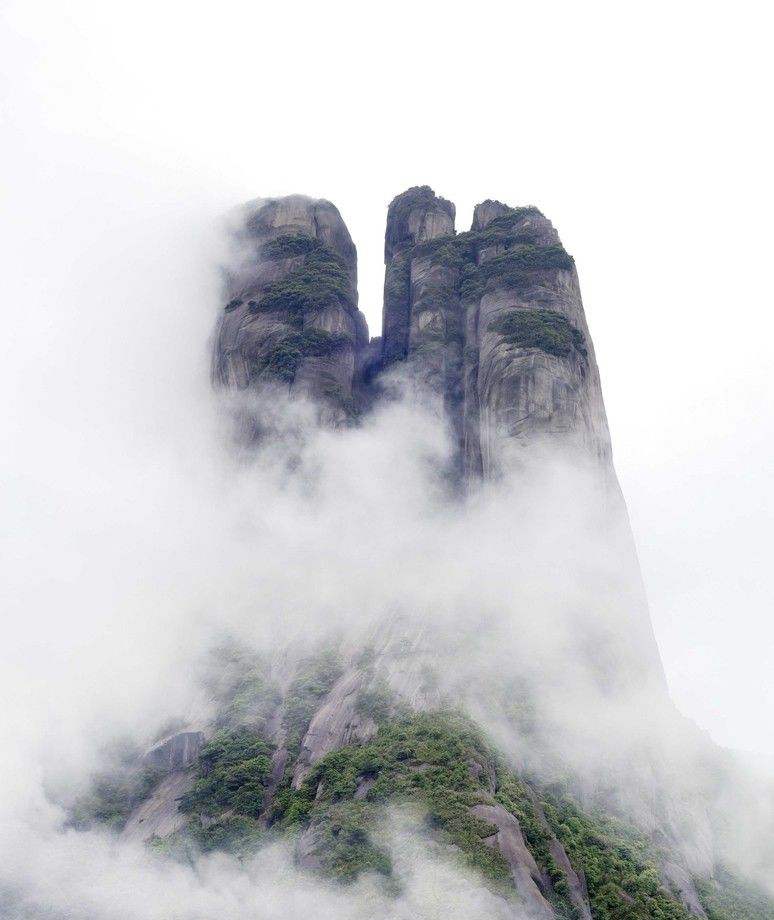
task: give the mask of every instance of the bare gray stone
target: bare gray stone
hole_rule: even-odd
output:
[[[191,789],[195,781],[195,772],[189,769],[172,772],[161,781],[148,798],[134,810],[121,833],[122,840],[143,841],[155,836],[165,837],[182,829],[186,825],[187,817],[179,811],[178,804],[180,797]]]
[[[146,766],[158,770],[171,771],[184,769],[193,763],[197,757],[205,740],[204,732],[199,731],[185,731],[173,735],[161,741],[147,752],[144,756],[143,761]]]
[[[311,770],[312,766],[325,755],[355,741],[366,741],[375,735],[378,727],[371,717],[357,710],[357,694],[368,682],[363,670],[351,670],[340,678],[325,698],[312,719],[302,742],[299,756],[294,769],[293,787],[298,788]]]
[[[223,310],[215,333],[212,360],[212,379],[216,386],[240,390],[273,385],[286,389],[293,396],[305,396],[319,405],[322,422],[333,425],[344,424],[352,411],[358,356],[368,343],[367,323],[357,307],[357,259],[355,246],[337,209],[329,201],[296,195],[273,199],[259,199],[244,206],[236,215],[230,241],[230,256],[224,271]],[[319,307],[307,304],[302,313],[291,308],[262,312],[259,302],[274,283],[286,279],[305,264],[304,254],[272,259],[265,246],[277,237],[299,234],[319,241],[342,259],[349,279],[348,298],[332,303],[323,295]],[[305,354],[289,363],[286,350],[293,337],[319,331],[337,337],[337,345],[324,355]]]
[[[501,806],[496,804],[481,804],[471,807],[471,813],[496,827],[497,831],[493,836],[485,839],[487,844],[496,848],[508,862],[516,889],[523,901],[529,916],[538,920],[554,920],[555,914],[549,903],[544,896],[542,877],[535,861],[526,845],[518,820]]]

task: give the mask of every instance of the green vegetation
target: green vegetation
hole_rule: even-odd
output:
[[[546,817],[565,849],[574,867],[583,871],[588,889],[592,913],[596,920],[689,920],[690,914],[662,885],[656,863],[656,856],[645,838],[631,827],[606,815],[585,813],[566,794],[560,797],[547,795],[543,805]]]
[[[392,304],[408,303],[410,288],[410,272],[411,260],[404,254],[397,254],[389,266],[385,278],[384,298],[386,307]]]
[[[411,251],[412,258],[431,256],[433,265],[443,265],[461,270],[466,266],[475,266],[482,251],[493,246],[499,246],[507,250],[517,246],[528,245],[537,246],[535,235],[529,228],[519,227],[524,218],[531,216],[542,217],[541,212],[536,208],[530,206],[510,209],[508,213],[492,220],[484,229],[465,232],[444,237],[440,237],[417,244]]]
[[[738,878],[725,867],[719,867],[715,874],[715,880],[697,881],[697,888],[709,920],[774,920],[774,899],[750,880]]]
[[[196,851],[224,850],[241,855],[253,852],[267,836],[258,821],[271,772],[272,744],[265,739],[266,724],[276,710],[280,700],[278,692],[269,680],[269,666],[266,658],[238,642],[226,641],[214,649],[207,658],[201,678],[203,685],[218,703],[216,722],[220,730],[201,750],[196,765],[197,779],[192,789],[181,798],[179,809],[190,817],[184,829],[164,839],[154,839],[149,843],[155,851],[178,858],[187,858]]]
[[[562,780],[542,785],[514,773],[472,721],[453,709],[419,713],[400,708],[386,684],[377,681],[355,696],[356,712],[374,718],[379,730],[368,742],[347,746],[320,759],[297,790],[290,783],[311,718],[344,671],[338,652],[329,648],[302,661],[284,702],[281,717],[287,745],[286,769],[268,814],[269,828],[262,821],[270,783],[274,745],[266,739],[266,723],[277,710],[279,695],[270,682],[268,660],[243,646],[225,642],[211,655],[203,682],[218,702],[218,732],[200,752],[194,785],[179,801],[189,824],[176,834],[149,842],[154,851],[189,860],[195,853],[223,849],[243,857],[270,839],[286,833],[303,832],[303,847],[317,859],[322,873],[346,884],[366,871],[390,878],[393,865],[377,834],[390,805],[408,804],[427,835],[452,849],[496,891],[508,897],[514,894],[510,868],[500,852],[485,842],[497,829],[471,812],[475,804],[498,804],[515,816],[542,875],[544,894],[562,920],[577,920],[566,877],[553,855],[554,837],[561,843],[576,871],[585,879],[594,920],[689,920],[689,913],[662,882],[658,868],[663,856],[642,833],[614,817],[579,806]],[[143,768],[140,748],[123,742],[106,753],[106,768],[94,777],[90,793],[75,804],[71,824],[83,829],[99,823],[120,831],[132,810],[149,796],[162,775]],[[720,867],[714,880],[696,881],[709,920],[774,920],[774,902],[761,890]],[[507,688],[516,721],[527,731],[536,717],[534,703],[526,686],[516,683]],[[373,672],[374,649],[363,649],[357,665]]]
[[[297,675],[289,689],[285,705],[283,724],[286,734],[288,749],[294,760],[298,753],[300,744],[319,703],[330,691],[343,672],[343,666],[339,654],[330,648],[309,657],[300,664]]]
[[[269,681],[269,670],[267,660],[239,643],[226,642],[214,649],[203,666],[201,677],[203,685],[219,705],[215,723],[223,730],[200,753],[199,765],[200,779],[191,796],[191,807],[202,813],[213,814],[223,804],[214,804],[244,784],[244,795],[249,799],[261,781],[266,763],[255,758],[266,757],[266,744],[258,738],[279,701],[278,693]],[[88,793],[80,798],[73,807],[71,820],[74,826],[83,828],[102,823],[117,831],[122,829],[134,808],[147,799],[165,772],[143,766],[141,747],[128,741],[117,741],[104,754],[105,766],[92,777]],[[178,718],[164,723],[154,737],[156,741],[185,728],[186,723]],[[208,834],[211,839],[224,832],[213,828]],[[196,830],[197,820],[192,820],[191,825]],[[213,807],[206,810],[208,800]]]
[[[525,348],[538,348],[549,354],[565,358],[574,349],[585,356],[586,350],[583,336],[563,315],[551,310],[513,310],[503,314],[489,324],[489,330],[498,333],[505,343]]]
[[[565,793],[545,793],[541,804],[525,783],[504,765],[475,726],[464,717],[451,711],[405,714],[382,723],[376,736],[365,744],[347,747],[323,757],[298,791],[288,791],[278,817],[280,827],[308,826],[323,854],[324,868],[335,876],[349,879],[365,869],[381,866],[380,871],[387,871],[386,857],[373,842],[373,832],[387,803],[412,802],[425,814],[425,826],[444,842],[455,845],[468,865],[481,873],[494,889],[506,893],[511,889],[510,870],[502,855],[483,841],[497,830],[471,813],[471,806],[491,801],[494,782],[494,799],[518,818],[528,846],[546,879],[546,895],[561,917],[573,918],[578,915],[570,900],[568,881],[551,854],[552,831],[560,839],[575,867],[586,875],[594,920],[688,920],[688,912],[662,885],[657,868],[657,855],[642,835],[612,818],[584,813]]]
[[[323,758],[300,788],[286,798],[282,824],[288,826],[312,820],[314,828],[333,808],[338,815],[353,807],[366,836],[387,802],[413,802],[423,808],[427,825],[449,843],[459,847],[467,864],[479,871],[499,890],[510,890],[510,870],[504,858],[484,842],[497,828],[471,814],[470,807],[487,799],[483,780],[477,779],[470,767],[471,763],[479,763],[484,777],[491,754],[482,736],[466,718],[451,712],[407,714],[383,724],[374,738],[364,745],[346,747]],[[362,802],[352,800],[357,789],[366,781],[370,786]]]
[[[436,195],[431,187],[425,185],[412,187],[395,197],[389,205],[388,214],[388,223],[392,226],[400,227],[407,224],[411,211],[417,208],[428,208],[439,207],[451,215],[454,207],[450,202]]]
[[[465,275],[461,284],[461,292],[463,299],[470,301],[480,298],[489,283],[493,283],[496,287],[521,290],[532,284],[541,273],[548,270],[559,269],[570,270],[573,266],[573,261],[561,245],[540,246],[531,244],[519,245],[483,262]]]
[[[269,681],[269,666],[265,657],[238,643],[229,641],[223,643],[214,649],[208,659],[203,679],[204,686],[218,702],[219,708],[216,721],[220,728],[231,730],[245,729],[262,733],[268,720],[277,707],[280,699],[278,691]]]
[[[386,720],[390,714],[392,706],[392,694],[386,684],[377,684],[376,686],[360,691],[356,697],[355,706],[357,712],[365,716],[372,718],[375,722],[380,723]]]
[[[331,354],[351,343],[347,335],[331,333],[318,328],[309,328],[299,332],[293,332],[283,337],[261,360],[256,370],[259,372],[264,371],[276,378],[289,383],[293,380],[300,364],[306,357],[319,357]]]
[[[243,300],[239,299],[233,299],[228,302],[224,308],[226,312],[230,312],[238,308],[243,304]]]
[[[375,814],[374,809],[369,803],[349,800],[333,804],[321,810],[315,819],[312,830],[315,852],[321,863],[321,869],[327,875],[341,882],[348,883],[356,880],[362,872],[375,872],[384,876],[390,876],[392,872],[392,863],[389,853],[372,840]]]
[[[407,253],[397,253],[386,269],[384,292],[384,315],[391,318],[391,327],[385,330],[387,334],[385,360],[389,362],[405,358],[408,346],[407,334],[410,308],[410,281],[411,259]],[[395,325],[403,325],[406,333],[399,341],[395,340]]]
[[[261,249],[261,254],[265,259],[277,260],[305,255],[326,248],[317,238],[301,233],[293,233],[279,236],[266,242]]]
[[[537,864],[547,875],[550,880],[552,890],[549,894],[549,898],[562,917],[566,917],[575,920],[578,912],[569,899],[569,886],[564,872],[560,869],[550,851],[551,835],[544,821],[540,820],[536,807],[524,783],[513,774],[501,767],[498,771],[498,786],[496,798],[519,822],[527,845]]]
[[[196,851],[224,850],[242,855],[251,853],[267,839],[268,833],[259,823],[271,774],[274,746],[264,737],[266,722],[276,708],[278,697],[275,689],[268,681],[268,668],[264,659],[240,645],[226,642],[211,655],[205,684],[219,701],[218,725],[224,726],[201,751],[196,765],[197,779],[192,789],[180,798],[180,810],[190,817],[186,828],[166,840],[154,840],[152,845],[157,851],[177,857]],[[316,708],[341,674],[341,664],[335,652],[325,651],[303,661],[285,702],[283,725],[287,734],[288,759],[286,772],[277,797],[280,801],[290,793],[290,781],[303,737]]]
[[[542,216],[535,207],[513,208],[506,214],[492,220],[485,229],[441,237],[420,243],[409,250],[411,259],[430,257],[432,265],[445,267],[457,272],[459,294],[465,301],[474,301],[480,298],[488,286],[521,290],[538,281],[544,272],[559,269],[570,270],[575,262],[560,244],[541,245],[533,231],[523,226],[524,217]],[[481,262],[481,252],[498,246],[499,252]]]
[[[200,852],[224,851],[242,857],[255,853],[259,847],[269,840],[270,834],[260,826],[257,820],[243,815],[221,815],[218,819],[212,820],[196,815],[191,815],[185,829],[162,838],[155,836],[148,841],[149,848],[161,855],[188,862]]]
[[[507,213],[495,218],[481,231],[473,231],[471,232],[479,234],[479,239],[486,238],[485,234],[499,234],[503,232],[511,232],[517,224],[527,217],[535,217],[544,218],[542,212],[536,206],[519,206],[508,208]]]
[[[277,251],[283,247],[309,246],[303,264],[281,279],[268,286],[262,297],[249,308],[252,313],[281,311],[300,321],[307,312],[319,310],[325,307],[337,304],[354,311],[354,303],[349,275],[345,261],[320,241],[309,237],[280,237],[266,245],[271,253],[273,245]]]
[[[311,720],[320,702],[330,691],[343,672],[343,666],[339,654],[330,648],[307,658],[300,663],[297,674],[289,689],[285,702],[282,724],[285,735],[285,744],[288,753],[285,771],[274,800],[271,818],[273,822],[283,816],[286,824],[295,822],[290,816],[295,813],[299,806],[298,795],[291,787],[293,771],[300,752],[302,740],[308,729]]]
[[[427,284],[422,291],[421,300],[416,306],[418,309],[443,310],[456,300],[456,292],[452,286],[448,284],[436,284]]]
[[[200,776],[193,788],[181,798],[180,807],[184,813],[217,817],[226,811],[252,818],[258,818],[262,807],[264,794],[271,772],[272,746],[261,736],[243,729],[232,731],[222,731],[216,734],[200,753],[198,761]]]
[[[95,825],[103,825],[117,832],[122,830],[135,807],[146,800],[163,775],[160,771],[142,765],[141,750],[130,741],[122,740],[114,743],[105,752],[105,766],[91,777],[89,791],[75,802],[71,814],[71,824],[78,829],[86,829]]]

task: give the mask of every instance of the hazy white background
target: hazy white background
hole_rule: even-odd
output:
[[[7,561],[26,570],[41,607],[11,618],[7,642],[56,644],[68,631],[67,618],[54,602],[57,585],[89,579],[88,561],[68,551],[72,532],[110,541],[117,482],[159,483],[147,468],[168,431],[171,445],[194,424],[196,400],[174,394],[205,392],[206,338],[215,314],[211,228],[223,210],[249,197],[302,192],[336,202],[359,248],[361,305],[375,335],[380,327],[384,216],[390,198],[409,185],[428,183],[458,206],[458,229],[467,229],[475,202],[488,197],[539,206],[554,222],[577,263],[600,364],[619,474],[629,504],[670,686],[679,707],[720,741],[774,760],[774,639],[772,549],[774,439],[772,367],[771,213],[770,36],[764,3],[345,3],[45,2],[5,0],[0,7],[2,238],[4,328],[0,356],[6,417]],[[101,620],[94,605],[95,648]]]

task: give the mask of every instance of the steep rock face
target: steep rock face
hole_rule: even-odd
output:
[[[205,739],[204,733],[200,731],[184,731],[171,736],[161,741],[145,754],[143,760],[146,766],[156,770],[169,771],[184,769],[192,764],[197,758]]]
[[[490,199],[476,206],[470,232],[454,233],[454,207],[425,186],[411,189],[396,197],[389,206],[385,242],[386,269],[381,372],[400,373],[412,389],[412,397],[446,420],[453,444],[452,478],[461,484],[494,479],[523,464],[528,457],[540,463],[556,458],[600,472],[609,512],[604,525],[622,560],[628,547],[627,599],[621,604],[619,636],[606,635],[603,641],[617,644],[621,659],[631,664],[620,671],[633,683],[650,674],[657,681],[663,677],[649,618],[626,511],[615,476],[599,373],[583,306],[574,260],[565,250],[553,225],[534,207],[515,208]]]
[[[404,192],[391,203],[387,221],[383,356],[384,367],[405,358],[412,377],[445,413],[459,448],[459,464],[466,476],[495,477],[517,460],[522,451],[546,445],[579,450],[609,466],[610,445],[598,371],[585,317],[575,268],[551,223],[534,208],[513,208],[489,199],[476,207],[471,232],[454,235],[453,208],[425,187]]]
[[[479,439],[483,474],[490,475],[503,467],[514,453],[545,440],[575,446],[606,463],[610,462],[610,444],[597,366],[581,300],[577,274],[571,259],[567,257],[550,222],[536,212],[519,217],[513,210],[499,218],[488,216],[486,206],[477,208],[474,222],[484,231],[498,218],[508,227],[503,240],[481,247],[478,252],[478,275],[484,274],[482,290],[477,287],[470,301],[478,349],[478,366],[470,368],[468,401],[478,407]]]
[[[242,390],[275,384],[317,402],[324,423],[338,425],[355,416],[378,396],[380,376],[399,368],[416,399],[447,420],[457,449],[454,465],[458,478],[497,478],[527,451],[550,447],[578,451],[609,468],[610,444],[598,372],[573,260],[564,250],[553,225],[534,208],[514,208],[489,199],[476,207],[471,231],[455,234],[455,206],[424,185],[404,191],[389,205],[385,238],[385,278],[382,339],[369,342],[365,319],[357,308],[356,250],[340,214],[330,202],[297,196],[253,201],[240,211],[232,237],[232,254],[224,275],[224,305],[215,336],[212,377],[217,385]]]
[[[357,307],[357,270],[355,246],[337,209],[330,202],[294,195],[279,199],[260,199],[245,206],[238,215],[231,237],[231,256],[224,274],[224,305],[215,336],[212,373],[215,384],[240,390],[270,384],[286,387],[291,394],[309,396],[321,406],[323,420],[337,425],[352,413],[354,384],[359,353],[368,343],[367,323]]]
[[[149,797],[134,809],[121,833],[122,840],[146,841],[154,837],[164,838],[181,830],[186,826],[187,818],[179,809],[179,801],[182,795],[190,791],[196,778],[193,770],[178,770],[166,776],[156,785]]]
[[[385,243],[385,261],[387,265],[396,254],[420,242],[453,234],[456,211],[454,204],[438,196],[427,186],[417,186],[409,189],[394,199],[388,209]]]
[[[415,306],[417,296],[424,297],[426,302],[442,299],[433,297],[433,287],[443,283],[443,276],[435,276],[428,266],[414,270],[410,253],[416,244],[454,233],[455,208],[453,204],[436,196],[428,186],[411,188],[395,198],[389,206],[385,239],[385,262],[386,266],[382,345],[383,367],[406,358],[411,350],[412,330],[416,341],[416,317],[422,311]],[[441,332],[443,323],[436,319],[433,332]],[[433,323],[433,316],[426,318],[429,323]]]
[[[377,725],[369,715],[358,711],[357,704],[358,695],[368,684],[367,675],[360,669],[350,669],[335,684],[311,720],[304,736],[293,774],[292,786],[298,788],[311,771],[312,767],[326,755],[349,744],[367,741],[377,732]]]
[[[510,867],[516,889],[521,897],[530,916],[540,920],[553,920],[555,914],[543,895],[540,872],[534,858],[527,847],[518,821],[515,816],[497,804],[480,804],[473,806],[472,811],[474,815],[488,822],[496,828],[496,833],[484,840],[487,844],[497,848],[504,857]]]

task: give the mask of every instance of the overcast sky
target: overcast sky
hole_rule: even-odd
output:
[[[61,303],[51,294],[59,283],[71,290],[104,270],[105,311],[113,310],[120,279],[108,277],[126,226],[152,241],[159,225],[191,235],[191,261],[201,258],[200,240],[223,211],[246,198],[299,192],[332,199],[339,207],[358,247],[361,305],[375,335],[380,327],[384,217],[389,199],[408,186],[426,183],[457,204],[458,229],[468,229],[474,203],[488,197],[540,207],[553,221],[578,265],[586,309],[599,360],[618,470],[628,502],[670,687],[678,706],[721,742],[774,759],[774,640],[772,547],[774,440],[772,368],[772,180],[770,35],[764,3],[403,3],[112,2],[7,0],[0,7],[2,87],[2,219],[5,392],[18,433],[49,425],[43,445],[56,457],[55,413],[40,400],[41,386],[54,392],[84,370],[61,352],[93,353],[103,346],[72,297]],[[110,360],[88,364],[95,390],[122,371],[120,341],[122,318],[114,321]],[[174,335],[174,324],[163,320],[142,338],[149,365],[176,345],[157,337]],[[164,241],[123,267],[131,275],[165,273]]]

